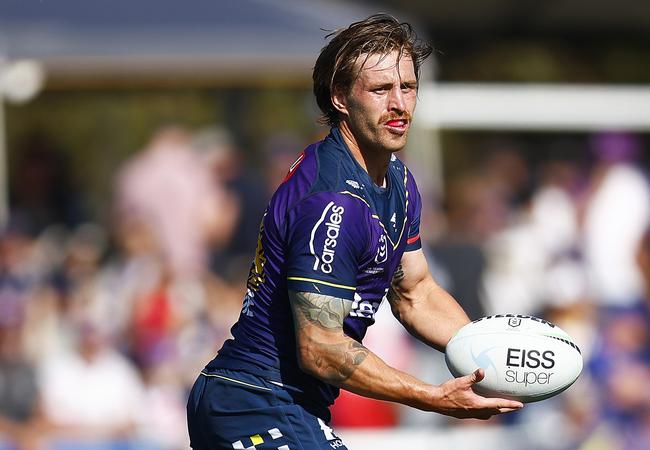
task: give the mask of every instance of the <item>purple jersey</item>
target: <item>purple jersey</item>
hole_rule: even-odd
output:
[[[216,358],[207,366],[244,370],[266,378],[294,390],[299,402],[323,406],[331,405],[338,394],[338,389],[302,372],[298,366],[293,318],[290,308],[288,290],[317,293],[348,299],[353,302],[351,311],[344,321],[343,331],[350,337],[361,342],[368,326],[373,325],[375,312],[386,297],[392,278],[404,252],[421,248],[419,229],[421,201],[414,179],[403,163],[393,156],[388,167],[386,188],[377,187],[349,151],[338,129],[334,128],[327,138],[305,149],[273,196],[262,220],[255,257],[248,277],[247,292],[240,318],[231,330],[234,339],[226,341]]]

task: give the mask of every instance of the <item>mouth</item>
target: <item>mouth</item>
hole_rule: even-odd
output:
[[[409,121],[406,119],[393,119],[385,122],[385,127],[391,132],[397,134],[401,134],[405,133],[409,126]]]

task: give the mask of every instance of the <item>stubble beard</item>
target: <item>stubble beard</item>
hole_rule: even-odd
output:
[[[412,116],[407,110],[402,113],[395,113],[393,112],[384,114],[381,116],[377,125],[378,134],[385,140],[383,147],[392,153],[402,150],[406,145],[408,139],[408,135],[412,121]],[[392,120],[405,120],[409,123],[407,129],[401,134],[394,133],[385,128],[385,124]]]
[[[407,143],[410,127],[401,134],[393,133],[384,127],[384,121],[377,126],[375,135],[378,137],[371,145],[375,147],[377,151],[390,153],[391,154],[403,150]]]

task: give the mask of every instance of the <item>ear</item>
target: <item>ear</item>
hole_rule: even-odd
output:
[[[347,102],[347,97],[340,88],[333,90],[331,97],[332,104],[336,110],[343,114],[347,116],[348,115]]]

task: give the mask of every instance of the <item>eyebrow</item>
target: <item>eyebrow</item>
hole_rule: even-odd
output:
[[[371,89],[384,88],[389,88],[394,86],[394,80],[377,80],[370,82],[366,83],[367,87]],[[414,88],[418,86],[417,80],[407,80],[399,82],[399,87],[405,86],[410,88]]]
[[[387,78],[386,79],[370,80],[366,81],[364,84],[371,87],[389,86],[393,86],[395,84],[395,80]],[[401,80],[399,83],[400,86],[408,86],[410,87],[419,85],[417,79],[407,79],[405,80]]]

